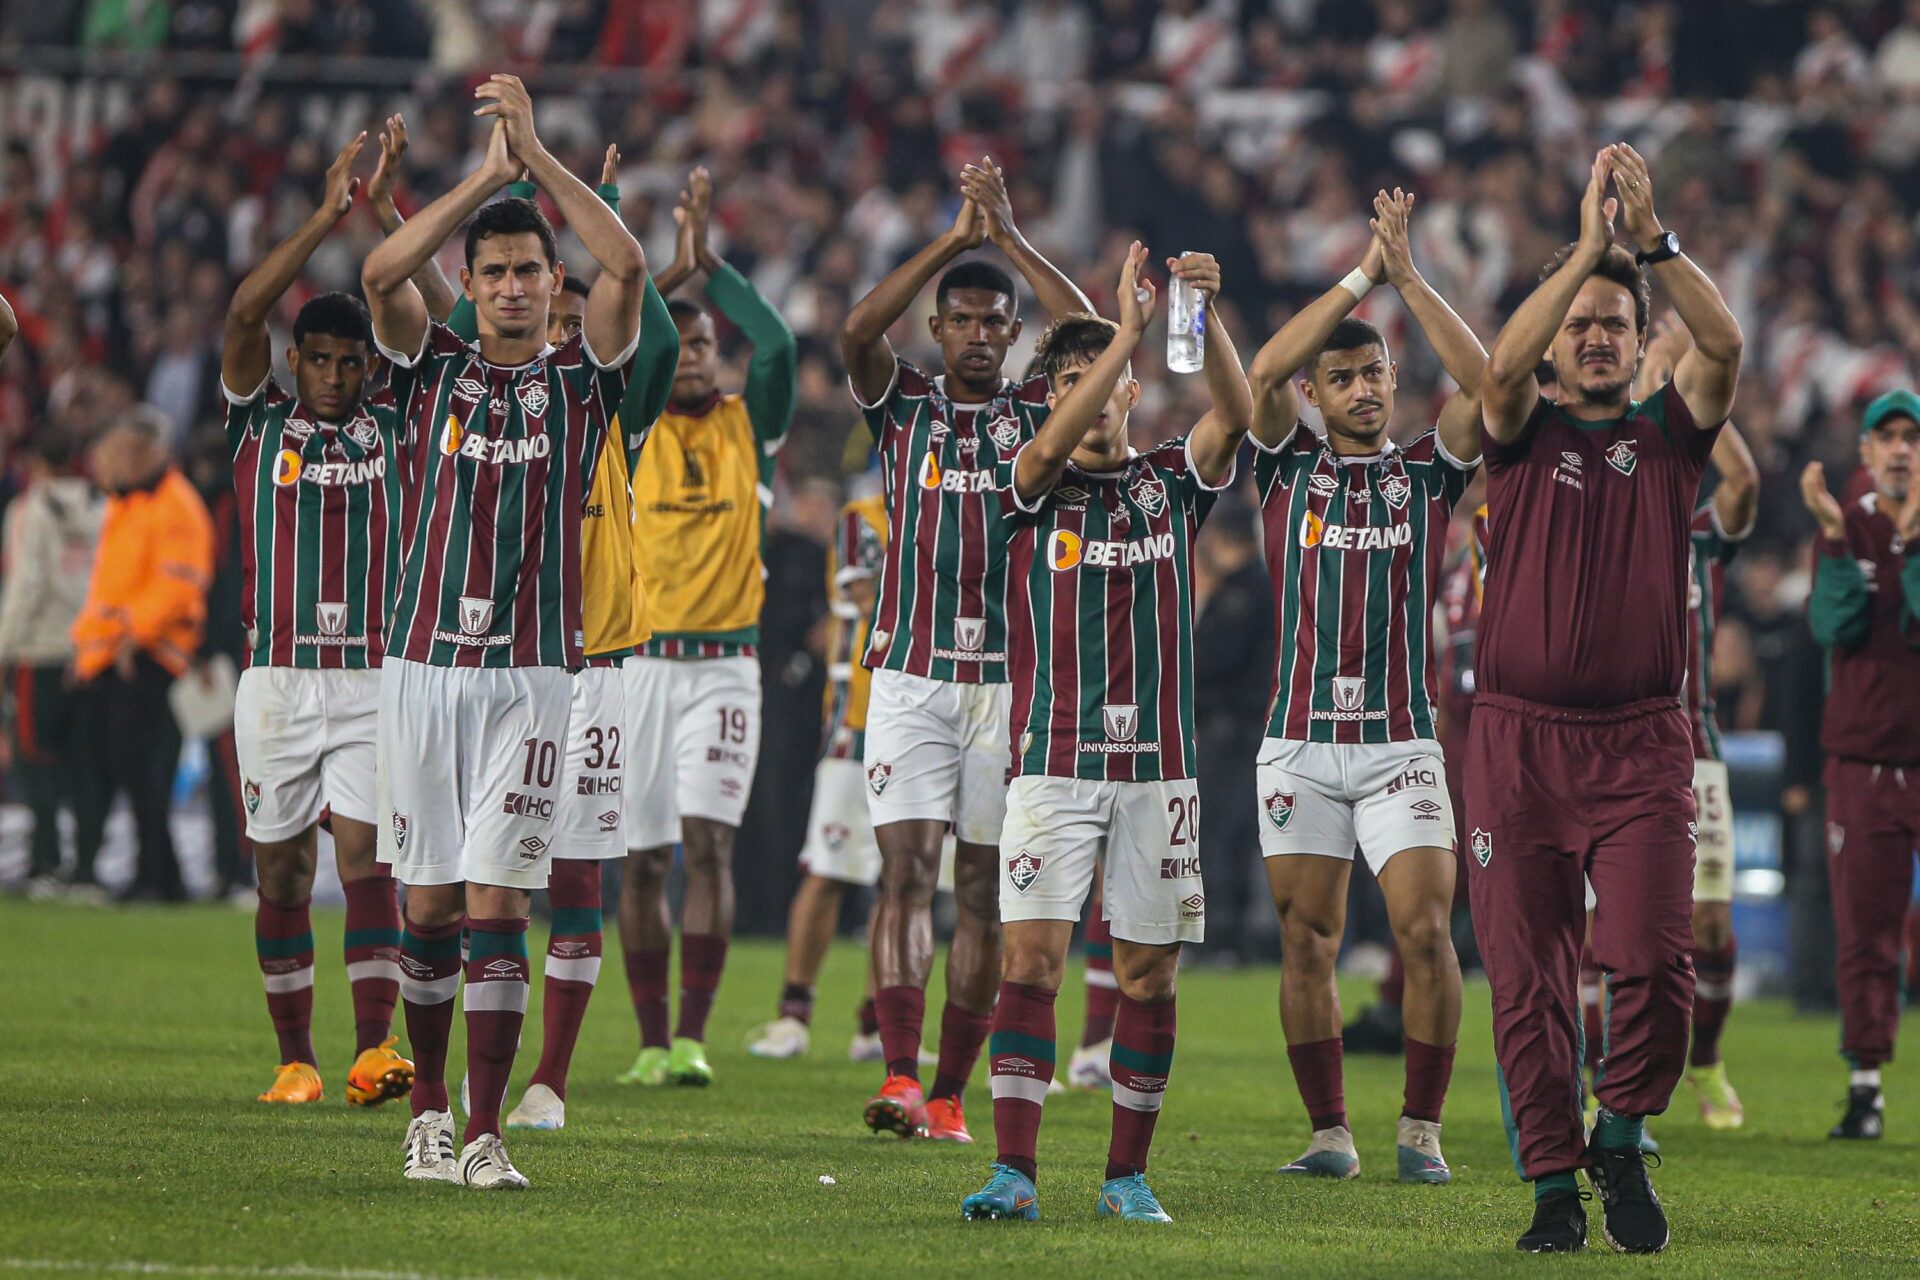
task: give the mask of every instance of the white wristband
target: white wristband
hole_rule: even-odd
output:
[[[1374,287],[1375,283],[1362,268],[1357,267],[1341,280],[1340,286],[1353,295],[1356,304],[1364,300]]]

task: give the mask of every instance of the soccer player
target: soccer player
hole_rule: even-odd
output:
[[[633,557],[631,473],[671,385],[679,344],[666,305],[650,278],[646,283],[639,342],[625,394],[607,432],[582,514],[580,541],[584,665],[573,675],[560,807],[547,890],[553,915],[543,977],[543,1023],[539,1062],[520,1102],[506,1118],[508,1128],[564,1128],[566,1087],[573,1050],[598,976],[603,948],[601,863],[625,856],[622,833],[626,759],[626,715],[620,664],[650,634],[644,596]],[[548,310],[547,343],[557,349],[582,332],[589,289],[577,276],[567,276]],[[474,301],[462,296],[445,322],[455,335],[471,343],[479,335]],[[618,148],[607,147],[597,195],[618,214]],[[508,186],[508,196],[531,200],[538,194],[533,183],[522,181]]]
[[[1130,368],[1155,292],[1138,276],[1147,251],[1135,241],[1120,272],[1118,324],[1087,313],[1056,320],[1037,346],[1036,367],[1048,380],[1056,410],[1034,437],[996,467],[997,492],[1010,530],[1008,600],[1014,749],[999,888],[1006,957],[991,1029],[990,1074],[998,1152],[985,1185],[961,1203],[966,1219],[1037,1219],[1037,1138],[1055,1059],[1055,1003],[1074,927],[1097,871],[1101,873],[1120,995],[1112,1055],[1112,1132],[1098,1214],[1131,1221],[1170,1222],[1144,1177],[1175,1049],[1177,968],[1182,945],[1204,937],[1205,902],[1199,853],[1193,706],[1193,542],[1219,491],[1232,482],[1237,450],[1253,419],[1252,397],[1233,344],[1215,316],[1203,365],[1213,407],[1190,432],[1140,454],[1129,447],[1126,425],[1141,392]],[[1209,301],[1220,292],[1220,270],[1210,254],[1188,254],[1167,266]]]
[[[872,1130],[970,1143],[961,1097],[986,1033],[999,974],[1000,934],[995,900],[1008,752],[1005,523],[994,493],[994,467],[1028,440],[1047,413],[1045,377],[1014,384],[1001,376],[1008,349],[1021,331],[1013,280],[985,260],[963,261],[940,273],[929,331],[940,348],[945,373],[931,378],[893,351],[886,334],[941,269],[990,238],[1018,269],[1048,313],[1056,317],[1092,309],[1081,292],[1019,234],[999,171],[989,159],[962,172],[960,207],[953,227],[881,281],[847,316],[840,338],[851,387],[881,453],[889,523],[887,551],[863,664],[873,671],[865,762],[869,806],[883,863],[870,945],[887,1078],[863,1114]],[[921,1090],[918,1060],[933,947],[931,912],[943,838],[950,824],[957,838],[954,879],[958,924],[948,957],[938,1065],[931,1096]]]
[[[237,288],[227,313],[221,369],[242,547],[241,616],[251,644],[235,697],[235,737],[247,834],[252,841],[259,885],[254,938],[282,1063],[261,1102],[308,1103],[324,1096],[311,1034],[315,950],[309,907],[316,868],[317,821],[330,808],[336,866],[346,898],[345,956],[354,1006],[356,1053],[345,1087],[348,1104],[368,1107],[410,1091],[414,1066],[395,1052],[389,1030],[400,981],[400,913],[392,871],[376,861],[375,727],[387,613],[399,574],[402,473],[410,440],[389,394],[367,395],[378,361],[366,307],[350,294],[322,294],[300,308],[286,357],[295,379],[291,396],[272,377],[267,319],[314,252],[350,210],[360,181],[351,172],[367,136],[362,132],[342,149],[328,170],[323,200],[297,232],[274,248]],[[388,119],[367,196],[390,231],[400,223],[391,198],[407,142],[403,118]],[[436,267],[426,263],[415,276],[418,287],[432,297],[450,294]]]
[[[1863,415],[1860,454],[1873,488],[1843,508],[1828,492],[1821,463],[1810,463],[1802,477],[1803,501],[1818,523],[1814,587],[1808,603],[1813,635],[1828,652],[1829,677],[1821,740],[1824,751],[1829,867],[1839,949],[1837,964],[1843,1054],[1852,1068],[1846,1114],[1828,1135],[1837,1139],[1879,1139],[1885,1127],[1881,1067],[1892,1058],[1902,997],[1900,956],[1903,921],[1912,895],[1913,851],[1920,843],[1920,615],[1920,482],[1920,395],[1897,389],[1870,402]]]
[[[675,215],[679,225],[676,257],[656,282],[678,331],[679,356],[666,407],[634,472],[633,558],[646,590],[653,635],[624,664],[630,794],[625,819],[626,866],[620,904],[621,935],[642,1048],[622,1083],[708,1085],[714,1076],[704,1048],[706,1022],[719,986],[734,918],[733,841],[751,790],[760,740],[761,678],[755,656],[764,591],[761,554],[776,457],[787,436],[795,400],[796,344],[784,321],[741,274],[711,250],[706,236],[712,185],[705,169],[695,169]],[[698,271],[706,276],[705,295],[754,348],[743,394],[719,391],[720,355],[713,318],[703,306],[670,295]],[[686,883],[682,912],[680,1017],[669,1045],[667,984],[672,928],[665,886],[676,842],[683,847]]]
[[[378,750],[384,814],[379,851],[408,889],[402,946],[402,993],[417,1070],[405,1156],[407,1177],[484,1188],[524,1188],[500,1138],[500,1112],[529,995],[526,931],[531,890],[547,882],[571,703],[572,669],[583,665],[580,536],[583,505],[609,421],[621,403],[637,339],[645,281],[645,255],[616,215],[546,150],[535,132],[532,102],[518,78],[496,74],[474,89],[493,131],[481,166],[374,249],[362,270],[378,344],[395,366],[394,395],[418,440],[405,482],[409,507],[402,572],[382,674]],[[601,270],[589,293],[581,335],[556,349],[547,342],[548,311],[565,278],[546,219],[532,202],[511,198],[480,207],[523,167],[551,195]],[[476,305],[480,339],[469,345],[435,322],[408,278],[469,216],[461,287]],[[472,1109],[456,1160],[445,1074],[463,916],[471,941],[465,1001]]]
[[[1440,1147],[1440,1118],[1457,1039],[1462,995],[1449,924],[1456,874],[1453,818],[1437,726],[1437,694],[1430,619],[1441,589],[1448,522],[1478,463],[1478,387],[1486,356],[1475,335],[1416,271],[1407,239],[1413,199],[1397,191],[1374,198],[1374,242],[1359,267],[1284,326],[1254,359],[1256,465],[1276,607],[1276,694],[1257,768],[1262,847],[1282,934],[1281,1014],[1292,1070],[1313,1129],[1308,1149],[1281,1172],[1336,1178],[1356,1178],[1360,1164],[1345,1112],[1341,1030],[1335,970],[1356,843],[1381,884],[1404,970],[1405,1097],[1396,1135],[1401,1180],[1442,1184],[1451,1178]],[[1389,438],[1397,373],[1379,330],[1349,314],[1377,283],[1392,283],[1458,386],[1431,427],[1402,449]],[[1325,439],[1314,436],[1299,419],[1301,395],[1323,416]]]
[[[1691,738],[1684,703],[1690,522],[1705,467],[1733,399],[1743,345],[1739,327],[1713,285],[1658,222],[1647,165],[1630,147],[1615,144],[1596,153],[1582,201],[1580,239],[1560,252],[1496,339],[1482,387],[1489,518],[1486,578],[1468,756],[1469,884],[1476,932],[1492,991],[1496,1042],[1518,1171],[1535,1185],[1536,1215],[1517,1247],[1545,1253],[1583,1249],[1587,1226],[1575,1172],[1585,1166],[1603,1205],[1605,1239],[1621,1252],[1660,1251],[1669,1231],[1638,1145],[1645,1116],[1663,1111],[1684,1068],[1693,988],[1689,919],[1694,854]],[[1591,1144],[1581,1128],[1576,970],[1584,924],[1582,871],[1597,895],[1591,945],[1608,987],[1607,1052]],[[1642,402],[1630,396],[1649,323],[1648,266],[1695,340],[1666,386]],[[1558,399],[1541,397],[1534,370],[1544,355],[1556,369]],[[1637,256],[1613,243],[1613,215],[1621,206]]]

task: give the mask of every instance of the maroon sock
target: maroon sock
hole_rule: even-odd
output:
[[[545,1085],[564,1101],[570,1061],[602,963],[601,862],[557,857],[551,861],[548,891],[553,916],[543,981],[543,1025],[541,1055],[530,1082]]]
[[[262,894],[258,896],[255,923],[256,957],[263,978],[267,1006],[278,1041],[279,1063],[301,1062],[318,1066],[311,1039],[314,949],[310,917],[310,896],[290,904],[274,904]]]
[[[1693,1039],[1689,1064],[1696,1067],[1710,1066],[1720,1061],[1719,1043],[1731,1008],[1737,949],[1737,942],[1730,938],[1724,947],[1710,950],[1695,948],[1692,954],[1696,975]]]
[[[638,1023],[642,1048],[667,1047],[669,1043],[668,979],[671,953],[666,948],[624,951],[624,960],[633,1006]]]
[[[815,995],[813,988],[804,984],[786,983],[783,987],[777,1016],[794,1019],[805,1025],[810,1025]]]
[[[1406,973],[1403,959],[1397,947],[1392,950],[1388,971],[1379,983],[1378,994],[1381,1003],[1397,1009],[1403,1004]]]
[[[680,1009],[676,1037],[704,1042],[707,1023],[723,973],[729,940],[724,936],[683,933],[681,937],[681,970]]]
[[[1582,1007],[1584,1052],[1584,1064],[1590,1076],[1599,1070],[1605,1044],[1604,999],[1604,973],[1593,963],[1590,953],[1583,949],[1578,981],[1579,995]]]
[[[949,1097],[959,1102],[989,1030],[990,1015],[966,1010],[949,998],[943,1010],[938,1063],[931,1098]]]
[[[346,907],[344,951],[352,998],[356,1031],[356,1054],[381,1045],[389,1035],[399,988],[400,920],[396,881],[385,872],[344,884]]]
[[[500,1116],[522,1028],[530,990],[530,968],[526,943],[527,918],[469,919],[470,956],[466,966],[464,998],[471,1108],[462,1141],[468,1144],[483,1135],[500,1133]]]
[[[919,1080],[918,1058],[925,1012],[925,991],[913,986],[882,987],[875,993],[874,1001],[887,1071],[890,1076],[898,1075]]]
[[[1002,981],[991,1021],[989,1078],[998,1151],[996,1161],[1035,1179],[1037,1139],[1047,1089],[1054,1076],[1056,1027],[1054,1009],[1057,992],[1030,985]]]
[[[859,1030],[861,1035],[875,1035],[879,1029],[879,1021],[874,997],[870,995],[864,999],[857,1012]]]
[[[1405,1084],[1403,1116],[1439,1124],[1456,1051],[1455,1045],[1439,1047],[1408,1037],[1405,1041]]]
[[[1148,1005],[1122,996],[1116,1021],[1110,1067],[1112,1077],[1113,1115],[1106,1179],[1115,1179],[1146,1171],[1152,1138],[1168,1081],[1176,1042],[1176,1001]]]
[[[1288,1055],[1297,1086],[1310,1117],[1312,1129],[1316,1131],[1347,1125],[1343,1088],[1343,1048],[1341,1038],[1337,1037],[1288,1047]]]
[[[445,1071],[455,1000],[460,982],[463,921],[457,919],[445,925],[428,929],[405,919],[403,925],[400,993],[404,1004],[408,1039],[415,1066],[415,1081],[409,1098],[413,1115],[450,1109]]]
[[[1104,916],[1104,903],[1101,911],[1096,911],[1087,923],[1085,939],[1086,961],[1086,1019],[1080,1042],[1081,1048],[1095,1045],[1113,1037],[1119,993],[1113,973],[1111,928]]]

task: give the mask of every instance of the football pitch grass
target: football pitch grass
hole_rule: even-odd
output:
[[[879,1072],[844,1058],[863,965],[857,948],[839,945],[825,972],[812,1056],[793,1062],[755,1062],[742,1049],[747,1029],[768,1017],[781,979],[778,947],[757,941],[734,948],[708,1042],[718,1081],[711,1088],[647,1090],[614,1085],[636,1047],[626,989],[614,943],[574,1063],[566,1131],[508,1137],[531,1192],[488,1194],[401,1180],[405,1103],[363,1112],[342,1102],[352,1029],[336,911],[317,911],[316,1034],[328,1100],[291,1110],[255,1103],[275,1064],[246,915],[225,907],[110,910],[0,902],[6,969],[0,1035],[0,1274],[320,1277],[325,1278],[825,1275],[1135,1277],[1309,1274],[1415,1277],[1657,1268],[1664,1276],[1920,1276],[1920,1076],[1892,1067],[1888,1140],[1842,1146],[1824,1138],[1845,1085],[1832,1019],[1797,1019],[1775,1002],[1740,1005],[1727,1035],[1728,1058],[1749,1114],[1740,1134],[1708,1134],[1684,1084],[1668,1117],[1654,1123],[1667,1163],[1654,1175],[1672,1220],[1674,1245],[1658,1260],[1613,1256],[1598,1234],[1582,1258],[1530,1258],[1511,1249],[1531,1206],[1508,1161],[1495,1090],[1486,987],[1472,984],[1444,1132],[1452,1187],[1401,1186],[1394,1179],[1393,1135],[1402,1084],[1399,1060],[1350,1057],[1345,1082],[1364,1169],[1357,1183],[1285,1180],[1274,1173],[1308,1139],[1275,1017],[1275,970],[1190,972],[1181,983],[1179,1050],[1153,1153],[1152,1182],[1176,1222],[1165,1228],[1095,1218],[1111,1106],[1103,1095],[1074,1094],[1050,1099],[1041,1140],[1040,1223],[963,1223],[957,1205],[981,1180],[994,1147],[983,1064],[969,1092],[973,1147],[903,1142],[866,1133],[859,1111]],[[1063,1034],[1077,1034],[1082,1005],[1077,962],[1058,1006]],[[538,1028],[539,981],[510,1102],[532,1068]]]

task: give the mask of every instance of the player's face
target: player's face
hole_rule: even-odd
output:
[[[582,295],[563,289],[554,297],[550,307],[547,325],[547,342],[556,347],[562,346],[583,331],[586,308],[586,300]]]
[[[705,402],[712,394],[717,384],[720,363],[716,335],[711,317],[704,312],[688,318],[675,318],[679,341],[679,353],[671,395],[672,400],[676,405],[695,406]]]
[[[1558,385],[1567,396],[1584,403],[1605,404],[1625,403],[1644,340],[1637,324],[1634,297],[1626,287],[1605,278],[1589,277],[1578,291],[1549,350]]]
[[[1396,367],[1380,344],[1371,343],[1357,348],[1322,353],[1314,364],[1312,377],[1304,385],[1307,401],[1319,409],[1329,433],[1370,448],[1382,442],[1391,418],[1397,381]]]
[[[477,243],[472,266],[462,268],[462,283],[468,297],[475,303],[481,332],[508,339],[526,339],[546,334],[550,306],[560,292],[565,268],[557,263],[549,264],[539,236],[531,232],[491,235]]]
[[[308,333],[297,346],[288,350],[288,362],[295,374],[297,400],[321,422],[339,422],[351,416],[358,408],[375,358],[363,341],[338,336]]]
[[[930,332],[941,348],[946,375],[967,390],[983,396],[992,392],[998,385],[1008,349],[1021,331],[1021,324],[1014,314],[1014,299],[994,290],[962,288],[950,290],[944,307],[930,319]]]
[[[1083,438],[1078,451],[1104,455],[1125,451],[1129,414],[1139,398],[1140,385],[1132,376],[1130,363],[1116,383],[1100,413]],[[1053,374],[1048,400],[1049,408],[1053,407],[1077,385],[1091,367],[1091,360],[1062,368]]]
[[[1885,497],[1897,502],[1905,502],[1914,482],[1916,465],[1920,465],[1920,423],[1903,414],[1885,418],[1863,437],[1861,448],[1862,461],[1872,476],[1877,490]]]

